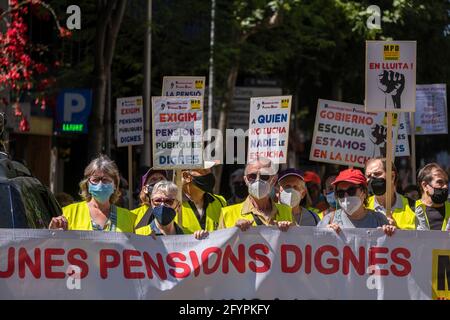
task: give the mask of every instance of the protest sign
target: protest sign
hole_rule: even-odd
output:
[[[274,163],[286,163],[287,159],[288,141],[289,135],[290,113],[292,96],[277,96],[273,97],[259,97],[251,98],[250,105],[249,130],[248,163],[258,157],[264,157],[270,159]]]
[[[415,108],[416,88],[416,41],[366,41],[366,72],[365,95],[365,111],[370,112],[414,112]]]
[[[353,104],[319,99],[318,104],[314,131],[310,155],[310,160],[359,167],[364,167],[366,161],[370,158],[386,155],[386,134],[387,130],[385,113],[366,113],[362,105]],[[397,121],[398,128],[397,141],[395,151],[396,156],[409,156],[409,146],[404,119],[404,115],[400,114]]]
[[[153,167],[160,169],[178,169],[203,168],[203,99],[194,97],[184,97],[180,98],[172,97],[152,97],[153,125]]]
[[[143,101],[141,96],[134,97],[117,98],[116,121],[117,143],[118,147],[133,145],[142,145],[144,141]]]
[[[415,135],[448,134],[447,104],[446,93],[446,84],[430,84],[428,85],[417,85],[416,90],[416,110],[414,115],[415,123]],[[409,114],[406,118],[406,125],[408,130],[408,134],[411,134],[410,121]]]
[[[163,81],[162,96],[181,97],[193,96],[198,97],[203,97],[205,88],[205,77],[187,76],[164,76]]]
[[[121,299],[310,299],[418,299],[450,299],[450,279],[446,274],[450,268],[450,245],[448,232],[397,230],[392,237],[386,237],[382,230],[372,229],[343,229],[339,235],[327,228],[301,227],[290,227],[289,232],[281,232],[275,227],[257,227],[243,232],[236,228],[215,231],[206,239],[199,241],[192,235],[160,236],[155,240],[150,237],[110,232],[0,229],[0,299],[96,299],[100,300]]]

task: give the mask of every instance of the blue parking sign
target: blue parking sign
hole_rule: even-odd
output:
[[[60,132],[75,133],[88,133],[88,121],[92,106],[92,90],[86,89],[65,89],[59,93],[57,101],[57,116],[56,131]]]

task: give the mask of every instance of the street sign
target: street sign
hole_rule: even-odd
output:
[[[75,133],[88,133],[88,121],[92,106],[92,90],[86,89],[66,89],[59,93],[57,101],[57,116],[56,131],[60,132]]]

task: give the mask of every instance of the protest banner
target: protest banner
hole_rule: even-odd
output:
[[[365,94],[365,111],[370,112],[414,112],[415,108],[416,90],[416,41],[366,41],[366,71]]]
[[[448,134],[447,104],[446,93],[446,84],[430,84],[428,85],[417,85],[416,90],[416,109],[414,115],[414,131],[415,135]],[[410,123],[410,116],[408,115],[406,119],[406,125],[408,129],[408,134],[411,134],[412,130]]]
[[[196,240],[193,235],[161,236],[155,240],[150,237],[131,234],[78,231],[0,229],[0,299],[219,299],[427,299],[450,299],[450,277],[446,276],[450,269],[450,242],[448,232],[397,230],[392,237],[387,237],[380,229],[343,229],[338,236],[333,230],[310,227],[291,227],[288,232],[281,232],[275,227],[254,227],[245,232],[233,228],[212,232],[207,240]]]
[[[204,97],[205,83],[205,77],[191,76],[165,76],[163,79],[162,96],[181,97],[195,96],[196,97]]]
[[[315,161],[360,167],[364,167],[366,161],[371,158],[385,155],[387,148],[386,137],[387,127],[387,120],[384,113],[366,113],[362,105],[353,104],[320,99],[319,98],[318,103],[315,124],[310,155],[310,160]],[[409,156],[409,146],[404,119],[404,114],[399,114],[397,123],[398,127],[397,141],[395,151],[396,156]]]
[[[133,97],[117,98],[116,119],[117,145],[119,147],[128,146],[128,183],[129,205],[129,209],[132,209],[133,203],[132,194],[133,196],[133,181],[132,166],[133,162],[132,153],[132,145],[140,145],[144,144],[144,129],[143,106],[143,100],[141,96],[137,96]]]
[[[272,97],[257,97],[251,98],[250,105],[249,130],[248,159],[248,163],[258,157],[263,157],[271,159],[273,163],[286,163],[288,146],[289,133],[290,115],[292,96],[276,96]]]
[[[203,99],[194,97],[184,97],[180,98],[172,97],[152,97],[153,127],[153,167],[159,169],[186,169],[203,168]]]

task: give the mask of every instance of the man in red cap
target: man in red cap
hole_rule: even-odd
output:
[[[311,208],[307,208],[312,211],[313,211],[317,214],[326,210],[328,207],[326,200],[321,191],[321,180],[318,174],[312,171],[304,171],[304,180],[306,184],[307,189],[312,202]]]
[[[347,169],[340,172],[333,183],[335,190],[335,195],[340,208],[324,217],[322,221],[318,224],[318,227],[327,227],[332,229],[339,233],[342,228],[383,228],[384,232],[389,236],[393,234],[396,227],[391,225],[384,214],[367,209],[365,205],[367,201],[368,192],[367,187],[367,180],[360,170],[354,169]]]

